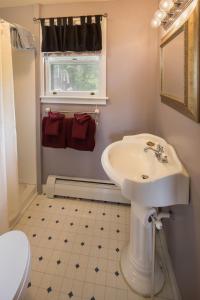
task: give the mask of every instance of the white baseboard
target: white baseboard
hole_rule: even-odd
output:
[[[162,259],[166,269],[167,270],[171,286],[174,300],[182,300],[182,299],[175,275],[172,264],[168,249],[166,239],[165,234],[163,230],[162,230],[160,231],[159,232],[160,242],[162,250]]]
[[[9,221],[9,229],[12,230],[16,225],[19,221],[20,219],[23,215],[26,210],[30,205],[35,198],[36,198],[37,194],[36,186],[34,185],[29,185],[27,189],[25,191],[22,196],[22,205],[21,209],[18,213],[15,218]]]
[[[112,202],[117,203],[130,204],[129,200],[124,198],[121,194],[120,188],[113,184],[112,182],[103,180],[86,179],[80,178],[76,178],[60,176],[56,176],[50,175],[47,180],[47,184],[43,186],[43,192],[50,198],[54,198],[55,196],[66,197],[79,198],[92,200]]]

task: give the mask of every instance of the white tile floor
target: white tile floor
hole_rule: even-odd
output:
[[[42,195],[37,197],[28,209],[15,228],[24,231],[27,235],[31,243],[32,259],[32,266],[31,279],[26,293],[25,300],[65,300],[69,299],[74,300],[141,300],[145,298],[136,295],[125,282],[121,273],[119,263],[121,250],[128,240],[129,236],[129,223],[130,207],[121,205],[81,200],[69,199],[49,199]],[[171,288],[167,280],[164,289],[156,299],[161,300],[167,299],[172,300]]]

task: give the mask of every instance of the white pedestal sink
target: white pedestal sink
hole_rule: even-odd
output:
[[[121,266],[124,277],[132,288],[138,293],[147,297],[151,295],[152,289],[151,275],[152,271],[152,224],[149,220],[150,216],[156,214],[156,208],[180,204],[188,204],[189,198],[189,176],[178,158],[173,147],[164,140],[156,136],[148,134],[139,134],[139,135],[124,137],[122,141],[116,142],[108,146],[104,151],[102,155],[102,165],[109,178],[120,187],[123,196],[131,200],[131,218],[130,239],[129,243],[122,253],[121,258]],[[154,291],[156,295],[161,290],[164,283],[164,276],[160,268],[158,259],[156,256],[155,269],[155,282]],[[167,162],[160,160],[156,156],[154,151],[158,145],[162,145],[164,151],[163,155],[167,156]],[[145,152],[144,149],[150,145],[149,151]]]

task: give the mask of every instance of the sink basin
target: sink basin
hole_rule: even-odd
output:
[[[185,169],[181,163],[173,147],[164,140],[156,136],[149,134],[139,134],[139,135],[124,137],[123,140],[116,142],[108,146],[104,151],[102,157],[102,164],[105,171],[112,181],[114,182],[119,186],[124,197],[139,203],[141,205],[148,207],[161,207],[179,204],[188,204],[189,196],[189,177]],[[155,144],[154,148],[159,144],[164,147],[164,152],[168,159],[168,163],[163,163],[158,161],[153,151],[144,152],[144,149],[149,141]]]
[[[159,137],[149,134],[141,134],[125,137],[121,140],[110,145],[105,149],[102,155],[102,164],[105,171],[111,180],[121,188],[121,192],[123,196],[131,201],[131,212],[130,239],[128,244],[123,250],[121,254],[121,266],[122,272],[126,280],[135,291],[145,297],[149,297],[160,292],[164,284],[164,275],[160,266],[159,258],[156,254],[154,262],[154,237],[153,233],[156,227],[156,220],[160,221],[163,215],[158,213],[157,207],[162,207],[181,204],[188,204],[189,200],[189,177],[185,169],[179,159],[173,147],[164,140]],[[152,284],[152,277],[155,277],[154,283]],[[161,229],[160,224],[157,228]]]

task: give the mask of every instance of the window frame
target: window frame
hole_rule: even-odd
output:
[[[49,64],[45,63],[45,61],[47,54],[40,52],[41,78],[41,103],[52,103],[83,104],[92,104],[96,105],[98,104],[102,105],[106,105],[108,98],[106,92],[106,36],[107,22],[106,18],[103,18],[102,23],[102,52],[83,52],[85,53],[68,52],[66,56],[90,56],[94,55],[95,56],[100,55],[100,81],[101,87],[100,85],[99,93],[92,95],[90,91],[82,92],[56,92],[56,94],[49,92],[50,78],[49,70],[50,72]],[[59,54],[59,56],[66,55],[63,53],[49,53],[49,56]],[[48,76],[49,80],[45,77]]]
[[[101,54],[93,53],[92,55],[88,53],[83,53],[85,54],[72,54],[66,56],[69,57],[71,56],[70,64],[76,64],[77,61],[74,61],[73,58],[76,57],[97,56],[99,57],[99,61],[100,71],[99,78],[100,84],[99,91],[94,91],[96,90],[90,91],[52,91],[51,88],[51,65],[53,65],[53,62],[46,62],[46,61],[48,57],[49,56],[45,55],[44,59],[45,76],[46,74],[45,83],[45,95],[50,96],[56,95],[59,96],[65,96],[70,97],[72,96],[80,98],[81,97],[90,97],[91,93],[95,93],[94,95],[98,97],[99,96],[103,96],[105,95],[105,91],[103,90],[102,83],[103,79],[104,81],[104,76],[102,76],[102,58]],[[66,63],[65,59],[65,55],[59,54],[60,58],[60,61],[56,62],[56,64],[61,64],[61,65]],[[80,64],[86,64],[92,61],[87,60],[87,61],[82,60]],[[49,55],[50,57],[57,56],[53,54],[54,55]],[[62,57],[63,55],[63,60],[61,59]]]

